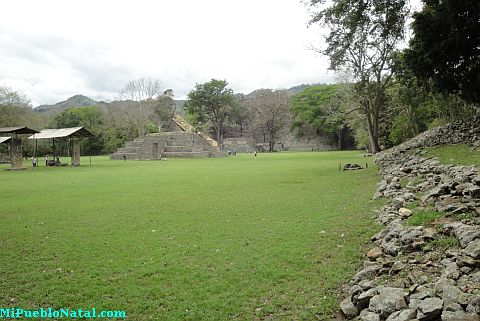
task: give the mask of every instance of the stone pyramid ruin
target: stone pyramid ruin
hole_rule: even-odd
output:
[[[129,160],[159,160],[163,158],[188,158],[211,157],[221,157],[226,155],[220,149],[217,142],[205,134],[197,131],[184,119],[176,113],[169,122],[162,124],[162,132],[151,134],[136,138],[132,141],[127,142],[124,147],[119,148],[115,153],[110,155],[110,159],[115,160],[123,160],[125,158]]]

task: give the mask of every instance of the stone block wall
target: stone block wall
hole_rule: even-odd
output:
[[[224,150],[228,150],[232,151],[234,150],[239,153],[250,153],[255,150],[255,144],[253,140],[246,138],[228,138],[223,141],[224,146]]]

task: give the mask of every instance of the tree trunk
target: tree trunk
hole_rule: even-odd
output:
[[[271,131],[270,130],[269,137],[269,152],[273,152],[274,151],[275,139],[275,134]]]
[[[218,137],[216,137],[219,147],[222,151],[223,147],[223,145],[221,139],[221,122],[219,121],[218,120],[216,126],[217,131],[216,136]]]
[[[371,116],[375,118],[375,115],[369,114],[367,114],[367,118],[368,132],[370,143],[370,150],[373,154],[377,153],[381,151],[381,149],[378,142],[378,120],[374,119],[372,122]]]
[[[343,147],[342,142],[343,138],[342,131],[343,133],[343,129],[341,129],[337,132],[336,136],[337,134],[337,148],[338,150],[342,150]]]
[[[367,129],[369,137],[370,145],[370,152],[374,154],[381,151],[378,140],[378,128],[379,124],[378,113],[371,109],[371,102],[368,98],[364,98],[361,102],[366,118],[367,122]],[[376,107],[372,108],[375,109]]]

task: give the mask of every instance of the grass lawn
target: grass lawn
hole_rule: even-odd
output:
[[[364,247],[369,238],[378,228],[373,222],[373,209],[377,204],[371,201],[377,180],[376,169],[370,158],[367,170],[338,172],[338,163],[355,162],[364,164],[366,159],[356,152],[260,153],[257,160],[243,153],[235,157],[215,159],[183,159],[163,161],[111,161],[104,157],[93,157],[93,166],[88,166],[88,158],[83,158],[80,168],[39,168],[16,172],[0,170],[0,250],[0,307],[39,308],[88,308],[126,310],[128,320],[329,320],[337,310],[341,285],[352,276],[361,263]]]

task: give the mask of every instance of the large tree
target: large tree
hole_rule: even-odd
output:
[[[138,136],[138,130],[132,120],[132,102],[118,101],[114,101],[104,106],[105,126],[105,151],[111,152],[126,142],[132,140]]]
[[[153,109],[155,117],[158,122],[169,123],[171,122],[174,115],[176,111],[176,106],[173,97],[173,90],[169,89],[164,91],[163,95],[158,96],[154,101],[152,101],[153,105]]]
[[[25,117],[30,114],[32,114],[32,107],[29,101],[24,94],[13,90],[8,87],[0,86],[0,127],[15,126],[25,126]]]
[[[158,79],[144,78],[140,78],[136,80],[129,81],[120,92],[120,99],[127,103],[129,107],[127,110],[129,121],[137,128],[139,137],[145,135],[148,127],[151,122],[155,112],[155,107],[157,104],[156,98],[162,95],[163,91],[162,90],[161,83]]]
[[[60,113],[55,116],[54,121],[56,128],[61,128],[70,127],[83,126],[90,130],[96,130],[100,128],[103,124],[103,116],[102,112],[100,108],[95,106],[84,106],[80,107],[74,107],[67,109]]]
[[[290,110],[293,116],[292,129],[297,131],[298,135],[302,136],[304,129],[310,130],[310,128],[315,129],[317,135],[326,135],[330,137],[339,150],[345,147],[351,131],[348,127],[345,106],[342,97],[341,85],[317,85],[308,88],[293,96]]]
[[[286,90],[281,90],[261,89],[254,92],[247,100],[252,112],[251,130],[254,137],[258,142],[259,136],[263,138],[263,141],[268,143],[270,152],[274,151],[275,145],[281,133],[287,126],[289,119],[289,106],[290,98]]]
[[[480,0],[424,0],[424,5],[422,11],[415,13],[412,25],[414,35],[410,42],[410,47],[406,52],[406,60],[410,69],[414,72],[417,77],[425,83],[432,83],[435,89],[441,92],[458,94],[469,102],[480,103]]]
[[[388,93],[390,103],[388,109],[387,122],[383,124],[388,128],[388,143],[396,145],[410,139],[429,128],[443,123],[455,120],[468,118],[472,116],[475,110],[457,95],[453,94],[440,93],[436,91],[431,91],[431,81],[427,80],[422,80],[415,76],[414,72],[409,68],[405,59],[405,51],[395,53],[395,63],[394,67],[395,75],[394,85],[389,88]]]
[[[82,107],[72,107],[56,115],[53,120],[53,127],[58,128],[72,127],[83,126],[93,133],[95,137],[87,139],[82,139],[81,144],[81,148],[86,151],[92,149],[98,152],[102,152],[104,149],[104,144],[106,133],[104,130],[104,116],[102,110],[96,106],[84,106]],[[64,145],[63,148],[67,148],[67,145]]]
[[[220,80],[212,79],[211,81],[201,84],[196,84],[195,89],[189,92],[186,107],[187,113],[191,116],[194,121],[194,125],[210,122],[214,129],[216,134],[216,139],[220,146],[222,146],[222,131],[224,122],[235,103],[235,97],[232,89],[228,88],[228,82],[225,80]]]
[[[246,133],[248,126],[252,119],[253,115],[252,111],[249,105],[248,100],[244,94],[237,94],[236,97],[237,103],[233,105],[233,106],[228,116],[228,120],[231,125],[239,127],[239,133],[240,137],[244,137]]]
[[[330,69],[337,71],[348,70],[352,73],[356,86],[356,94],[359,105],[366,119],[371,151],[375,153],[380,151],[379,134],[381,116],[386,106],[385,92],[391,80],[392,74],[390,69],[391,63],[391,54],[404,36],[405,23],[408,13],[406,6],[406,0],[309,0],[308,3],[315,11],[310,23],[319,23],[329,28],[329,33],[326,38],[327,48],[319,50],[330,58]]]

